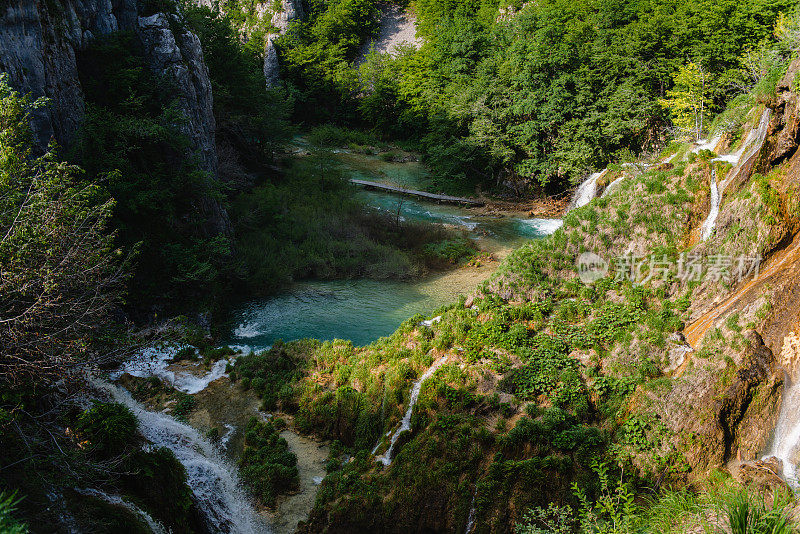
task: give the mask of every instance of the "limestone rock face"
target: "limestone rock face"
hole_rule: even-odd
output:
[[[136,0],[123,0],[112,6],[111,0],[67,0],[63,2],[41,2],[34,0],[5,3],[0,14],[0,71],[7,73],[13,86],[22,92],[50,98],[50,106],[39,110],[34,114],[32,126],[40,147],[44,149],[51,138],[64,145],[69,145],[82,121],[84,112],[83,97],[76,66],[75,51],[85,46],[96,36],[120,30],[130,30],[136,19]]]
[[[684,453],[695,474],[700,475],[710,468],[719,467],[732,460],[755,460],[763,454],[777,420],[783,389],[783,374],[777,367],[774,355],[755,330],[746,333],[747,344],[743,350],[731,354],[733,369],[719,369],[697,363],[694,369],[684,374],[672,390],[659,400],[660,417],[676,436],[689,437],[693,445],[684,448]]]
[[[146,17],[139,17],[137,30],[151,68],[156,72],[166,74],[173,80],[176,87],[180,109],[187,121],[181,125],[182,132],[190,139],[192,148],[199,155],[201,166],[211,176],[216,177],[218,172],[218,160],[215,142],[216,123],[213,113],[213,100],[208,70],[203,58],[201,44],[198,37],[180,25],[177,16],[159,13]],[[203,198],[197,209],[206,217],[205,232],[210,235],[231,234],[231,226],[226,212],[215,198]]]
[[[268,87],[274,86],[280,80],[279,61],[277,51],[274,42],[279,36],[284,34],[289,27],[290,23],[296,19],[301,19],[304,15],[302,0],[283,0],[281,6],[281,10],[273,15],[271,22],[274,27],[278,29],[278,33],[272,33],[267,36],[265,46],[263,70],[266,83]]]
[[[199,154],[201,166],[212,178],[217,176],[217,157],[214,138],[216,128],[210,82],[199,39],[185,28],[179,16],[160,13],[140,18],[136,0],[21,0],[0,6],[0,72],[7,73],[12,86],[21,92],[49,98],[50,104],[34,112],[31,125],[39,148],[43,152],[52,138],[64,147],[72,144],[84,118],[84,102],[75,55],[96,37],[118,31],[135,31],[144,46],[146,61],[156,74],[165,74],[174,80],[180,107],[187,120],[180,127],[191,142],[191,150]],[[207,198],[197,208],[207,220],[206,231],[211,234],[231,233],[227,215],[216,199]]]
[[[773,493],[774,490],[778,489],[789,492],[790,489],[786,482],[780,477],[784,467],[781,460],[773,456],[768,458],[753,461],[735,462],[731,465],[729,470],[734,479],[744,486],[752,488],[756,488],[767,494]]]
[[[797,116],[797,95],[791,89],[794,80],[800,69],[800,60],[796,59],[790,64],[785,75],[778,84],[776,88],[777,98],[774,104],[775,114],[771,126],[773,141],[769,155],[770,163],[775,164],[793,155],[798,146],[800,127],[800,120]]]

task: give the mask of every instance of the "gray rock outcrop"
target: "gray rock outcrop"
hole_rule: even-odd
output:
[[[301,19],[304,15],[302,0],[282,0],[281,6],[281,10],[275,13],[271,20],[272,25],[278,30],[277,33],[271,33],[266,37],[263,70],[267,86],[272,87],[280,81],[279,59],[274,41],[287,31],[292,21],[297,19]]]
[[[10,83],[17,90],[50,99],[50,105],[34,111],[31,124],[38,146],[43,152],[52,138],[63,146],[71,146],[84,119],[84,97],[78,74],[76,55],[96,37],[118,31],[136,32],[143,45],[146,61],[155,74],[165,74],[174,80],[178,105],[187,120],[179,126],[191,143],[191,150],[197,152],[202,168],[212,177],[217,177],[217,159],[211,86],[199,39],[185,28],[179,15],[159,13],[140,18],[136,0],[55,0],[51,1],[21,0],[0,6],[0,72],[8,73]],[[231,230],[227,215],[216,199],[206,198],[196,207],[207,222],[204,230],[211,235],[229,234]]]

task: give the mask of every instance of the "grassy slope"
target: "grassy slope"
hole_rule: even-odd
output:
[[[768,436],[779,401],[779,380],[774,373],[774,358],[752,381],[742,384],[742,369],[754,370],[761,339],[746,332],[763,324],[760,310],[726,319],[709,333],[684,366],[676,367],[675,354],[684,324],[732,290],[729,282],[688,283],[676,278],[639,285],[609,277],[589,287],[576,280],[575,257],[588,250],[609,258],[628,253],[676,258],[680,252],[769,253],[791,225],[776,205],[783,170],[777,168],[766,179],[757,174],[725,198],[717,233],[709,242],[694,249],[696,230],[707,212],[712,161],[690,156],[691,162],[665,165],[625,179],[615,192],[567,215],[564,227],[550,238],[525,245],[510,256],[467,309],[462,301],[439,311],[443,319],[430,327],[419,326],[421,317],[410,318],[395,334],[362,348],[343,342],[297,342],[239,360],[236,375],[265,398],[266,407],[293,413],[298,428],[338,442],[306,531],[346,532],[359,528],[395,532],[464,530],[474,494],[478,532],[507,532],[530,506],[575,502],[570,484],[575,481],[593,497],[602,489],[592,463],[598,457],[624,469],[637,489],[705,482],[708,472],[739,453],[752,459]],[[412,419],[412,432],[403,436],[395,461],[385,470],[369,452],[403,417],[412,381],[442,357],[448,360],[424,385]],[[681,533],[704,512],[695,497],[692,505],[673,518],[670,528]],[[776,225],[785,229],[780,235],[755,242]]]

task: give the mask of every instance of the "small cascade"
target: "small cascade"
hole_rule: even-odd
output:
[[[720,199],[720,195],[716,177],[718,176],[715,169],[712,174],[710,189],[710,208],[709,213],[702,225],[701,230],[701,237],[703,241],[709,238],[714,228],[717,217],[719,213]]]
[[[402,420],[399,428],[391,435],[389,449],[381,456],[377,459],[385,466],[391,465],[393,450],[400,435],[410,429],[410,423],[414,406],[416,403],[423,384],[445,361],[445,357],[432,364],[430,368],[415,382],[410,395],[409,404]],[[372,454],[379,448],[377,445]]]
[[[697,141],[697,146],[691,151],[694,153],[698,153],[704,150],[708,150],[713,152],[716,147],[719,143],[721,139],[721,135],[717,135],[709,140],[701,139]]]
[[[617,188],[624,177],[624,173],[607,185],[605,189],[601,195],[601,198],[603,198],[610,194]]]
[[[750,131],[738,150],[731,154],[718,156],[712,160],[730,163],[733,167],[721,182],[718,178],[716,168],[712,174],[711,193],[711,207],[709,213],[702,226],[701,232],[702,240],[708,239],[713,231],[718,214],[723,193],[730,182],[740,171],[761,149],[766,138],[771,110],[767,109],[761,115],[758,126]]]
[[[727,186],[733,178],[739,173],[740,169],[748,163],[761,149],[765,141],[769,125],[769,120],[771,116],[771,111],[768,107],[762,114],[757,127],[749,132],[747,137],[738,151],[729,157],[723,156],[717,159],[731,163],[734,167],[728,174],[720,186],[720,196],[724,192]]]
[[[112,400],[128,407],[138,419],[140,432],[155,447],[165,447],[171,450],[186,470],[187,482],[193,492],[198,506],[205,516],[210,531],[222,533],[251,534],[270,532],[269,528],[262,522],[250,504],[248,498],[240,487],[236,469],[223,458],[212,444],[191,427],[165,414],[148,411],[132,398],[127,390],[105,381],[94,379],[93,383],[99,389],[108,393]]]
[[[465,530],[465,534],[469,534],[473,530],[475,526],[476,512],[476,501],[478,489],[477,484],[475,490],[473,493]]]
[[[607,171],[605,170],[599,172],[593,173],[582,182],[576,191],[567,212],[571,211],[573,209],[581,207],[587,204],[596,197],[597,191],[597,180]]]
[[[125,373],[135,377],[146,378],[154,376],[160,378],[178,390],[190,394],[195,394],[203,390],[212,382],[226,375],[226,369],[231,360],[227,358],[223,358],[215,362],[210,371],[205,373],[201,376],[185,371],[175,372],[169,369],[172,360],[183,346],[174,345],[162,347],[147,347],[122,364],[121,368],[110,374],[111,378],[115,380]],[[194,364],[199,367],[199,361]]]
[[[797,465],[800,458],[800,412],[797,408],[800,404],[800,384],[796,381],[786,386],[779,416],[774,432],[772,449],[764,456],[769,457],[773,456],[778,458],[782,461],[784,478],[789,485],[796,489],[800,486],[798,482]]]
[[[97,489],[87,488],[83,489],[75,488],[75,492],[85,496],[96,498],[104,501],[110,504],[127,510],[144,521],[146,523],[153,534],[166,534],[167,532],[161,524],[152,518],[149,514],[132,503],[128,502],[118,495],[111,495]]]

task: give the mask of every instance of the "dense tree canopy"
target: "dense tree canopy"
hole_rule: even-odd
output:
[[[390,136],[417,139],[439,174],[463,183],[507,181],[559,190],[608,162],[624,161],[660,145],[667,136],[671,113],[658,103],[672,88],[679,68],[692,62],[709,75],[708,95],[718,112],[736,93],[744,54],[771,38],[778,15],[793,9],[794,0],[701,1],[671,0],[549,0],[545,2],[499,4],[492,0],[420,0],[412,4],[424,44],[419,51],[409,48],[394,59],[369,57],[358,69],[345,67],[356,38],[367,36],[373,24],[370,20],[359,27],[331,24],[353,0],[334,0],[314,5],[314,15],[281,43],[291,85],[300,89],[300,101],[336,101],[341,104],[335,114],[328,108],[299,106],[303,118],[347,120],[374,128]],[[332,48],[331,43],[348,43]]]

